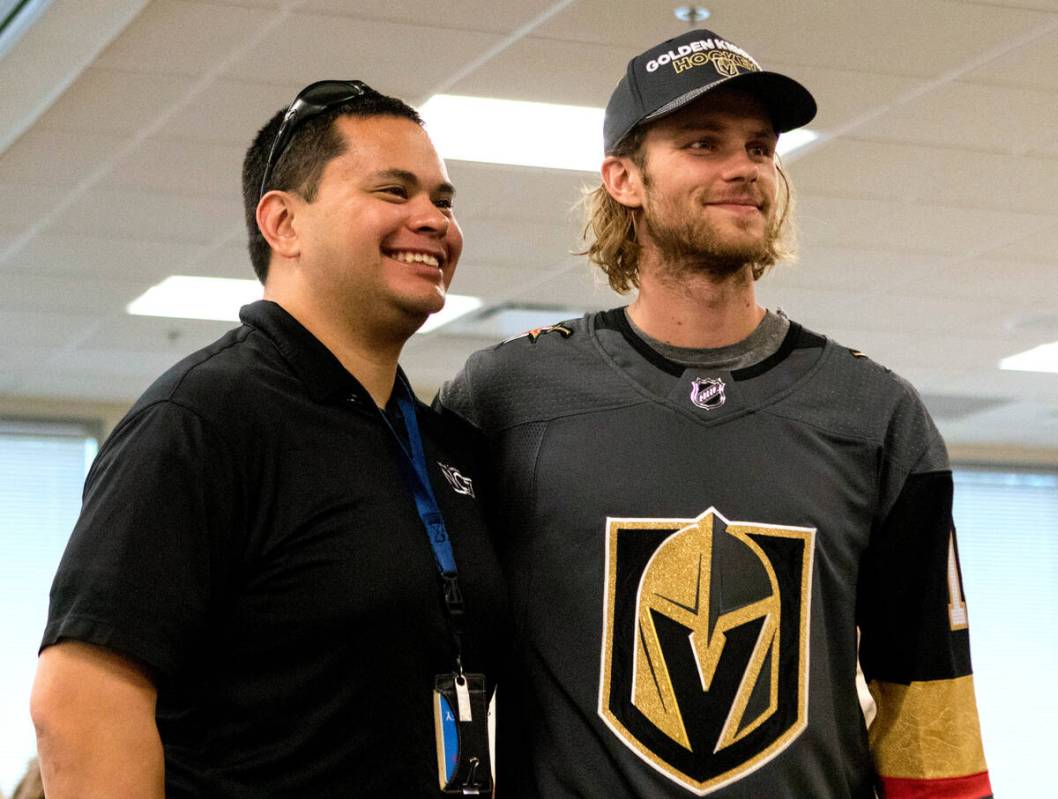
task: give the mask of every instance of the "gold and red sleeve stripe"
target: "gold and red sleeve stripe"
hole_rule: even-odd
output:
[[[915,682],[905,685],[877,680],[869,682],[869,688],[877,706],[877,715],[869,730],[869,738],[876,769],[883,786],[886,799],[908,799],[922,797],[953,799],[982,799],[991,795],[981,737],[972,677],[968,675],[963,677]]]
[[[993,799],[987,771],[979,774],[962,777],[942,779],[927,779],[881,778],[881,799]]]

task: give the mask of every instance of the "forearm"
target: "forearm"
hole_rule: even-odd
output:
[[[127,796],[139,799],[164,799],[164,755],[154,716],[156,694],[153,684],[139,667],[116,655],[95,647],[65,642],[48,649],[42,654],[34,687],[31,710],[37,733],[38,750],[45,790],[49,799],[108,799]]]

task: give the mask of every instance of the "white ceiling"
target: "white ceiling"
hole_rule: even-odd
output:
[[[0,396],[128,402],[177,357],[219,336],[227,324],[131,317],[123,310],[129,301],[170,273],[249,278],[239,188],[241,154],[258,127],[306,83],[325,77],[358,78],[418,105],[437,91],[602,106],[631,55],[683,30],[668,0],[455,0],[444,4],[414,0],[54,0],[37,23],[0,62]],[[789,164],[799,193],[801,263],[780,267],[760,283],[762,301],[895,369],[920,387],[950,444],[1058,448],[1058,375],[999,371],[999,358],[1058,338],[1058,220],[1053,197],[1058,181],[1058,0],[712,0],[710,26],[747,49],[768,67],[794,76],[813,89],[821,110],[813,127],[825,137]],[[574,256],[579,226],[571,208],[592,174],[451,162],[467,244],[454,288],[494,304],[514,301],[594,309],[622,303]],[[413,338],[402,361],[426,397],[486,340],[441,331]]]

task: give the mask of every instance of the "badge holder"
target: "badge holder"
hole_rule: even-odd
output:
[[[454,555],[441,512],[432,489],[417,421],[413,395],[402,374],[398,374],[394,393],[407,434],[407,442],[403,441],[384,412],[379,414],[392,434],[403,456],[399,461],[402,473],[414,498],[417,510],[434,553],[440,577],[442,599],[451,632],[456,666],[456,672],[436,676],[433,701],[439,784],[443,793],[463,795],[491,795],[494,789],[493,756],[494,727],[491,704],[484,675],[464,672],[462,664],[462,647],[464,607]]]
[[[490,725],[490,704],[484,674],[456,672],[436,676],[434,692],[434,716],[438,764],[439,786],[444,793],[462,795],[491,795],[493,790]]]

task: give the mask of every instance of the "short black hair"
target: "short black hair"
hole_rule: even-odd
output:
[[[314,201],[324,168],[329,161],[345,152],[346,142],[333,123],[340,116],[370,117],[389,116],[408,119],[422,126],[422,120],[417,111],[399,99],[384,95],[366,86],[363,94],[308,121],[296,129],[286,149],[273,169],[267,190],[278,189],[297,192],[308,202]],[[269,152],[286,112],[285,108],[278,111],[256,135],[244,158],[242,174],[242,187],[250,257],[255,272],[262,285],[267,277],[272,250],[257,226],[256,211],[260,196],[260,188]]]

